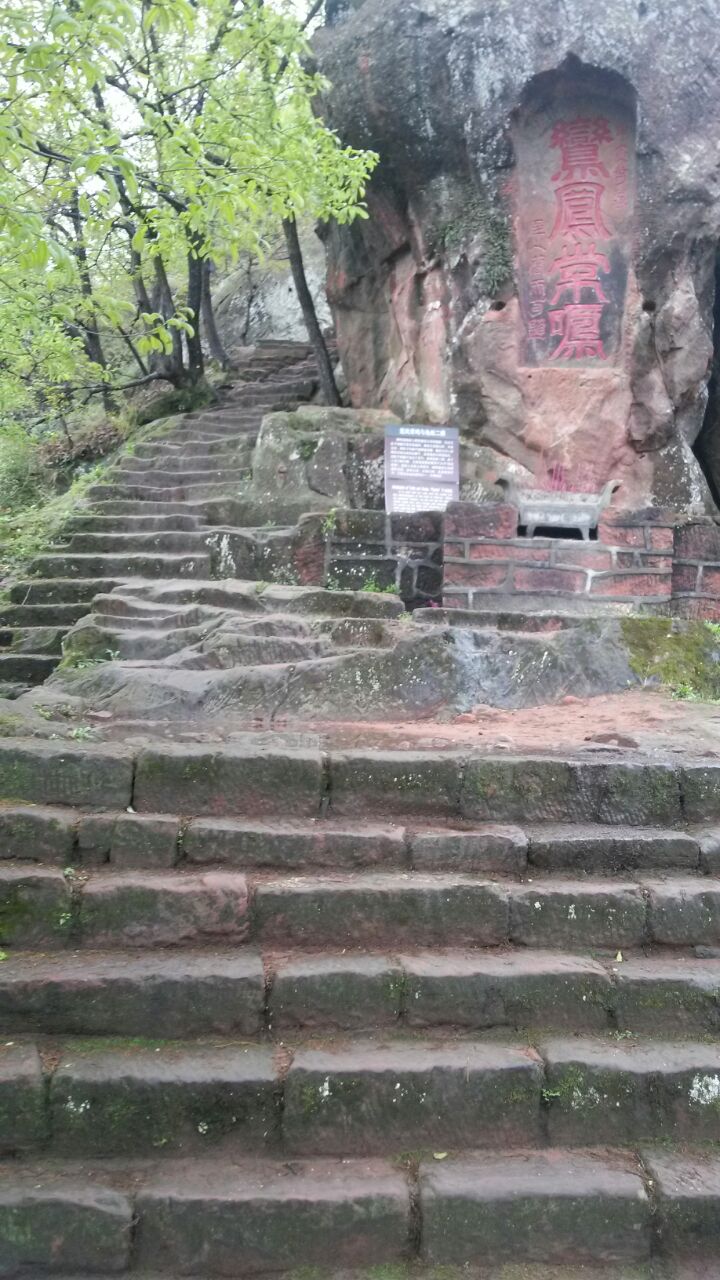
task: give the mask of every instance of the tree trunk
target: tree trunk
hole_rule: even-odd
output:
[[[84,345],[89,359],[105,372],[107,365],[99,332],[97,315],[84,235],[84,223],[79,204],[79,194],[76,188],[72,193],[70,204],[70,215],[73,226],[74,236],[73,254],[77,264],[81,293],[87,305],[86,317],[82,324]],[[104,408],[108,414],[117,411],[117,403],[109,387],[102,391]]]
[[[204,376],[204,361],[201,338],[201,318],[203,291],[203,260],[191,249],[188,255],[188,293],[187,304],[191,313],[190,322],[193,327],[193,332],[186,335],[190,383],[194,386],[201,382]]]
[[[203,271],[202,316],[205,334],[212,358],[218,361],[222,369],[226,369],[230,363],[217,327],[213,306],[211,290],[211,262],[207,258],[202,263]]]
[[[329,405],[340,406],[342,402],[336,385],[333,368],[317,315],[306,277],[295,218],[285,218],[282,223],[288,250],[291,269],[307,332],[318,366],[320,385],[325,401]]]
[[[184,365],[181,331],[171,327],[172,355],[163,357],[161,364],[164,374],[177,390],[191,382]],[[156,285],[153,292],[157,291],[159,310],[166,322],[175,315],[175,302],[162,258],[157,254],[153,260],[155,271]]]

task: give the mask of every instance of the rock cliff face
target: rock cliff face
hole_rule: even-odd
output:
[[[720,412],[707,391],[712,367],[716,260],[720,229],[720,102],[716,73],[720,25],[715,0],[683,7],[674,0],[575,0],[571,3],[517,0],[358,0],[328,6],[328,26],[314,37],[318,61],[334,85],[328,104],[330,121],[349,143],[374,147],[382,157],[368,197],[372,219],[328,234],[329,291],[353,403],[388,407],[405,418],[458,422],[486,458],[488,482],[513,460],[541,482],[574,488],[599,487],[610,477],[622,479],[618,505],[715,509],[698,456],[716,494],[720,485]]]

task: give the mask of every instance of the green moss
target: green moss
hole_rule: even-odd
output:
[[[720,637],[717,626],[704,622],[688,622],[670,619],[648,618],[625,618],[620,621],[623,639],[628,651],[631,668],[641,680],[660,684],[668,688],[677,696],[714,702],[720,699]]]
[[[11,942],[16,932],[32,918],[33,914],[31,907],[24,895],[22,887],[18,885],[7,889],[0,901],[0,938],[5,942]]]
[[[480,283],[483,293],[492,296],[513,278],[513,253],[508,219],[501,210],[473,187],[468,186],[462,193],[456,213],[451,220],[436,229],[436,236],[441,246],[451,252],[460,250],[476,237],[482,237],[483,252]]]

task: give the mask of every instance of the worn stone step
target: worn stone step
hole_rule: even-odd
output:
[[[125,582],[128,575],[109,578],[105,576],[85,578],[79,575],[69,578],[65,578],[53,576],[46,579],[36,578],[13,583],[9,589],[9,599],[18,606],[42,605],[60,607],[91,602],[95,595],[101,592],[108,593]]]
[[[164,473],[171,469],[177,474],[188,468],[195,470],[206,471],[225,465],[237,465],[241,461],[246,467],[253,448],[252,440],[246,435],[244,436],[215,443],[207,443],[202,441],[169,443],[161,451],[139,455],[131,459],[124,460],[123,469],[135,476],[154,475],[157,468]]]
[[[73,533],[67,545],[67,554],[73,555],[77,553],[96,553],[107,554],[123,552],[127,554],[142,552],[172,553],[185,552],[189,554],[208,551],[208,533],[195,530],[189,531],[160,531],[124,530],[110,533],[100,531]]]
[[[162,629],[143,629],[138,626],[138,620],[134,619],[132,628],[125,626],[116,627],[114,618],[105,618],[101,615],[90,615],[87,621],[89,626],[74,631],[68,639],[67,652],[103,652],[112,651],[120,661],[158,661],[177,653],[188,646],[199,644],[208,632],[207,623],[193,628],[174,628],[170,619],[169,625]]]
[[[49,578],[55,577],[64,579],[65,575],[76,573],[79,578],[96,576],[104,580],[110,574],[148,578],[158,577],[170,578],[185,577],[202,578],[208,574],[210,563],[209,553],[198,551],[192,554],[170,553],[155,555],[129,552],[125,554],[56,553],[37,558],[31,565],[31,571]],[[98,590],[105,589],[104,583]]]
[[[0,681],[25,683],[29,685],[34,685],[43,683],[59,663],[60,657],[56,655],[25,653],[14,653],[0,652]]]
[[[157,486],[149,484],[111,483],[95,486],[91,492],[94,501],[101,502],[120,500],[136,501],[162,504],[183,507],[186,500],[197,500],[223,497],[234,493],[245,480],[249,472],[245,471],[237,480],[213,483],[209,482],[187,483]]]
[[[66,627],[52,626],[35,626],[0,630],[0,650],[11,649],[16,654],[43,654],[60,657],[62,650],[62,640]]]
[[[439,1163],[429,1160],[421,1165],[420,1178],[423,1254],[430,1263],[461,1266],[478,1262],[560,1264],[571,1259],[578,1264],[601,1262],[623,1264],[649,1258],[652,1244],[652,1210],[639,1163],[607,1156],[557,1151],[548,1153],[483,1155],[454,1158]]]
[[[63,631],[88,612],[89,602],[74,603],[22,604],[10,605],[0,608],[0,627],[19,628],[61,629]]]
[[[259,955],[245,947],[228,951],[129,951],[62,953],[11,952],[0,967],[0,1021],[4,1035],[23,1032],[65,1035],[139,1037],[178,1039],[197,1036],[257,1036],[263,1027],[265,998],[263,967]]]

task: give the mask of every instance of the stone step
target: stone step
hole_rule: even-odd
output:
[[[15,582],[10,587],[8,593],[10,601],[19,606],[29,606],[66,607],[70,605],[90,603],[98,592],[106,593],[123,584],[127,578],[127,574],[117,577],[95,577],[85,578],[79,575],[68,578],[61,578],[54,575],[44,580],[37,578]]]
[[[0,651],[12,648],[14,653],[40,654],[60,656],[62,651],[62,639],[65,633],[66,628],[55,626],[33,626],[21,628],[13,628],[6,630],[0,630]]]
[[[87,613],[91,601],[75,603],[18,604],[0,608],[0,627],[17,628],[32,628],[37,627],[42,630],[58,628],[64,629],[72,625]]]
[[[207,551],[209,531],[132,531],[73,533],[66,548],[68,554],[95,552],[105,554],[120,552],[186,552],[190,554]]]
[[[126,533],[159,532],[179,533],[184,532],[197,532],[202,530],[202,524],[199,516],[189,515],[106,515],[94,513],[74,520],[68,528],[71,533],[107,535]]]
[[[56,553],[41,556],[32,562],[30,570],[44,577],[64,579],[67,574],[77,574],[78,578],[95,577],[106,580],[106,575],[113,574],[143,578],[180,578],[184,577],[201,578],[207,575],[210,567],[210,555],[206,552],[197,551],[191,554],[146,554],[129,552],[125,554]]]
[[[18,682],[30,685],[42,684],[48,677],[59,663],[61,657],[46,654],[24,653],[9,653],[0,651],[0,681],[7,682]]]
[[[203,469],[198,465],[169,468],[163,468],[151,466],[140,469],[115,469],[111,474],[111,482],[120,485],[135,485],[154,488],[218,483],[222,478],[233,484],[244,479],[248,473],[248,466],[229,466],[223,463],[217,463],[209,469]]]
[[[141,812],[192,812],[198,816],[277,817],[279,794],[285,811],[297,818],[318,816],[327,809],[333,818],[364,820],[384,815],[418,824],[441,822],[553,824],[561,814],[566,821],[626,827],[633,824],[667,829],[716,823],[720,806],[720,766],[714,760],[675,764],[636,759],[584,757],[555,760],[551,757],[466,754],[455,751],[374,751],[353,747],[321,753],[319,746],[269,745],[263,734],[247,732],[241,740],[222,744],[164,743],[137,750],[134,805]],[[7,792],[13,799],[52,803],[48,790],[61,794],[60,803],[89,803],[70,795],[79,770],[116,772],[125,781],[126,760],[118,761],[115,748],[94,743],[91,752],[76,744],[0,739],[0,760],[25,790]],[[171,582],[149,586],[152,603],[162,606],[243,605],[245,584]],[[280,600],[291,614],[294,588],[268,588],[262,597],[270,613]],[[134,589],[143,599],[144,583]]]
[[[94,518],[110,518],[114,516],[131,517],[139,516],[146,517],[174,517],[201,518],[203,513],[203,504],[188,504],[184,502],[153,502],[131,499],[118,499],[101,497],[95,499],[87,513]]]
[[[115,619],[92,615],[88,620],[88,627],[92,629],[93,651],[111,649],[121,660],[140,661],[150,664],[175,656],[177,666],[184,665],[180,655],[186,647],[197,650],[187,658],[187,662],[210,668],[249,665],[258,666],[297,662],[328,655],[331,651],[328,642],[322,639],[300,638],[281,635],[245,636],[229,631],[224,645],[222,632],[213,630],[206,619],[194,627],[179,628],[171,623],[163,628],[145,629],[136,625],[115,627]],[[68,643],[68,650],[86,650],[86,639],[82,633],[74,632]],[[210,631],[213,635],[213,645],[204,645]]]
[[[41,1277],[80,1271],[103,1279],[118,1272],[176,1278],[187,1273],[204,1278],[293,1271],[298,1257],[309,1267],[331,1264],[351,1268],[403,1263],[411,1235],[410,1193],[403,1171],[378,1161],[323,1161],[294,1164],[289,1177],[287,1168],[272,1161],[230,1162],[198,1158],[190,1162],[166,1162],[156,1169],[74,1163],[0,1167],[0,1236],[12,1274]]]
[[[253,444],[252,438],[247,436],[231,438],[214,443],[201,441],[165,445],[161,451],[139,455],[132,459],[124,460],[124,470],[139,475],[152,472],[154,467],[191,467],[195,469],[207,470],[219,466],[224,466],[241,457],[245,465],[252,452]]]
[[[614,951],[651,945],[685,947],[720,947],[720,880],[703,877],[632,882],[573,880],[534,877],[530,885],[470,876],[417,872],[373,872],[271,879],[257,883],[253,903],[254,935],[265,944],[316,947],[334,946],[353,948],[389,945],[394,940],[400,946],[497,946],[512,945],[580,951],[596,948]]]
[[[649,946],[691,948],[720,946],[720,881],[703,877],[634,883],[534,880],[532,885],[437,873],[399,872],[357,872],[257,879],[252,895],[243,874],[232,871],[98,873],[76,888],[66,936],[56,923],[69,910],[68,889],[59,872],[7,864],[0,868],[0,945],[63,946],[70,942],[93,947],[203,944],[251,938],[267,946],[288,945],[311,948],[514,946],[581,952],[596,948],[612,953]]]
[[[193,1274],[204,1279],[295,1272],[298,1257],[319,1276],[373,1269],[430,1280],[440,1267],[482,1270],[489,1280],[506,1279],[520,1267],[528,1280],[649,1280],[651,1275],[683,1280],[710,1280],[717,1249],[717,1222],[720,1199],[720,1159],[702,1149],[645,1151],[642,1159],[611,1149],[600,1152],[556,1149],[548,1152],[477,1152],[412,1163],[410,1177],[395,1161],[325,1158],[287,1163],[263,1158],[169,1159],[160,1163],[85,1161],[5,1162],[0,1177],[0,1235],[12,1274],[106,1277],[119,1272],[155,1280]]]
[[[238,480],[222,483],[201,482],[186,483],[170,486],[162,486],[110,483],[94,486],[90,492],[94,501],[105,504],[106,501],[131,501],[170,504],[183,508],[185,499],[217,498],[231,495],[242,481]]]

